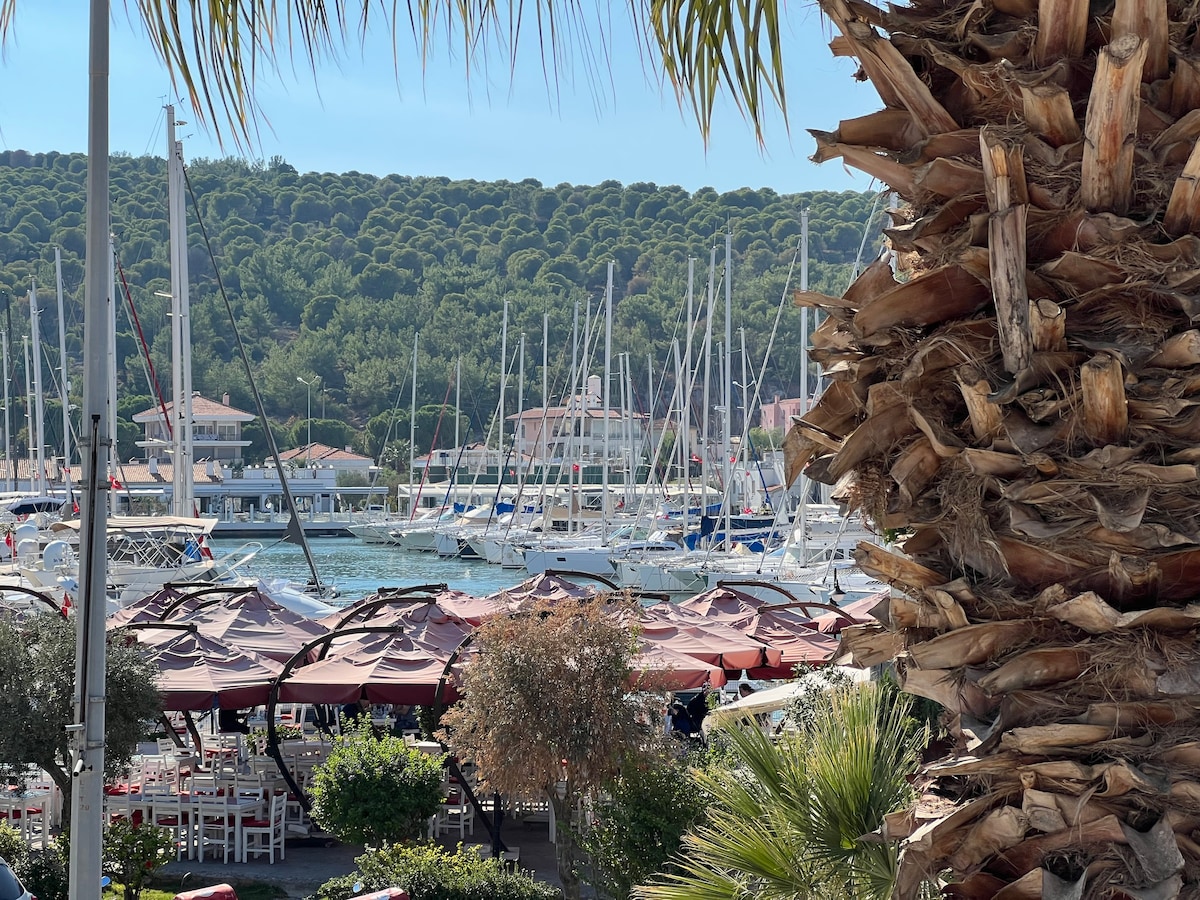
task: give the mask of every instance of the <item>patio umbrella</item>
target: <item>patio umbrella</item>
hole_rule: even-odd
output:
[[[769,611],[761,611],[751,625],[750,634],[782,653],[779,664],[759,666],[747,669],[748,677],[769,680],[793,677],[795,666],[799,664],[815,665],[829,663],[835,655],[838,647],[837,639],[821,632],[810,626]]]
[[[889,593],[885,590],[853,601],[840,608],[839,614],[825,613],[814,617],[814,623],[821,632],[829,634],[838,634],[845,627],[849,625],[868,624],[875,620],[870,613]]]
[[[437,686],[442,677],[449,655],[400,633],[364,633],[352,642],[338,647],[325,658],[296,670],[280,683],[279,698],[282,702],[346,704],[365,696],[371,703],[411,704],[428,705],[435,702]],[[443,700],[448,703],[458,697],[453,679],[448,679]]]
[[[648,644],[661,646],[727,670],[738,671],[759,666],[778,666],[782,658],[781,652],[742,632],[665,603],[639,610],[638,623],[643,641]]]
[[[209,710],[216,706],[227,709],[241,709],[266,704],[270,685],[281,667],[273,661],[239,651],[194,630],[168,629],[140,630],[137,634],[138,642],[143,644],[160,672],[156,680],[166,711]]]
[[[277,603],[258,590],[223,599],[218,603],[205,605],[172,617],[171,621],[195,624],[200,633],[217,639],[239,650],[267,657],[281,663],[286,662],[305,644],[327,633],[327,628],[316,620],[307,618]]]
[[[143,622],[161,621],[163,614],[170,605],[183,596],[183,592],[173,587],[163,587],[163,588],[126,605],[119,609],[106,619],[106,628],[110,629]]]
[[[368,619],[351,625],[392,626],[402,629],[404,635],[419,643],[434,648],[447,658],[475,628],[473,624],[448,611],[442,604],[440,596],[437,602],[419,602],[391,605],[379,609]],[[352,636],[335,642],[335,646],[356,639]]]
[[[629,686],[634,689],[649,690],[692,690],[706,687],[718,688],[727,683],[727,676],[723,669],[661,646],[646,644],[633,659]]]
[[[530,578],[512,588],[488,595],[485,599],[511,608],[523,602],[533,600],[541,600],[553,602],[594,596],[598,591],[593,587],[580,585],[559,575],[541,574]]]

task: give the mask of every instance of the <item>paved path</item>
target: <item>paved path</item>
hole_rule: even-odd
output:
[[[355,871],[355,858],[363,853],[363,847],[309,838],[301,841],[289,841],[285,860],[269,864],[264,856],[252,859],[246,863],[198,862],[190,860],[171,863],[162,869],[158,884],[165,890],[188,891],[223,883],[254,881],[276,884],[286,890],[290,898],[303,898],[309,896],[328,879]],[[540,881],[559,886],[554,846],[548,839],[548,825],[505,821],[501,833],[507,846],[520,848],[520,865]],[[474,835],[466,838],[467,842],[487,843],[487,829],[477,824]],[[440,838],[440,843],[451,849],[458,843],[458,836]]]

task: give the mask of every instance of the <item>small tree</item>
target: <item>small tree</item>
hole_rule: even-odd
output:
[[[173,859],[176,850],[174,837],[169,830],[145,823],[135,824],[130,819],[120,818],[108,825],[104,832],[102,852],[102,868],[104,873],[122,886],[124,900],[138,900],[145,885],[155,872]]]
[[[415,841],[423,835],[428,819],[436,813],[443,799],[441,783],[442,758],[428,755],[407,746],[401,738],[389,736],[375,738],[368,721],[337,738],[325,762],[314,770],[310,795],[313,803],[311,814],[319,826],[344,841],[378,847],[395,842]]]
[[[491,619],[476,633],[477,652],[464,670],[461,702],[443,717],[448,741],[455,755],[475,762],[493,789],[505,794],[547,796],[557,820],[556,849],[559,876],[568,899],[580,896],[578,837],[571,826],[572,813],[582,799],[610,780],[624,760],[645,742],[646,732],[638,726],[639,711],[626,689],[636,642],[632,616],[623,616],[621,606],[633,602],[606,597],[556,604],[536,602],[514,616]]]
[[[69,810],[73,779],[67,727],[73,719],[73,689],[76,651],[74,622],[49,613],[20,620],[0,617],[0,720],[6,724],[0,731],[0,764],[18,768],[34,765],[48,772],[64,796],[64,810]],[[145,736],[146,724],[161,715],[161,701],[155,685],[157,669],[136,646],[116,639],[109,641],[106,654],[105,763],[107,775],[114,776],[127,766],[138,742]]]
[[[609,786],[606,799],[596,806],[596,817],[584,835],[583,843],[590,856],[592,874],[589,878],[602,895],[618,900],[630,897],[633,888],[654,874],[668,870],[669,859],[679,850],[683,834],[702,819],[709,798],[690,774],[690,756],[683,759],[667,756],[655,757],[625,767]]]

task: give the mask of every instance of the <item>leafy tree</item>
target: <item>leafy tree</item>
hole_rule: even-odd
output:
[[[463,672],[462,701],[442,717],[447,741],[456,756],[474,760],[492,788],[503,794],[547,796],[554,809],[557,824],[556,851],[559,876],[568,899],[578,900],[580,892],[578,835],[570,824],[579,801],[603,787],[647,736],[639,724],[639,708],[625,690],[636,642],[634,629],[614,613],[630,601],[603,596],[576,603],[533,603],[512,617],[497,617],[484,624],[476,635],[477,652]]]
[[[869,684],[834,690],[798,728],[774,739],[755,727],[725,726],[717,733],[729,742],[733,766],[697,775],[699,783],[712,797],[707,820],[684,837],[682,853],[674,860],[678,870],[661,875],[633,893],[639,900],[692,900],[696,898],[754,896],[766,900],[820,897],[832,900],[883,900],[891,895],[897,863],[896,845],[861,839],[882,826],[884,816],[903,807],[912,798],[908,777],[914,771],[926,734],[910,718],[907,698],[896,694],[894,687]]]
[[[650,758],[626,766],[610,785],[604,797],[595,808],[595,819],[584,834],[584,844],[590,856],[593,884],[614,900],[626,900],[635,886],[656,873],[666,871],[670,860],[679,850],[684,833],[702,819],[709,799],[691,776],[689,769],[690,760],[667,756]]]
[[[47,771],[65,797],[64,809],[69,810],[73,781],[67,726],[73,721],[73,678],[63,675],[75,671],[75,622],[50,613],[20,620],[0,616],[0,721],[7,723],[0,731],[0,764],[17,768],[33,764]],[[136,646],[112,639],[107,645],[106,682],[107,689],[105,762],[106,774],[115,777],[128,763],[146,731],[146,723],[160,716],[160,700],[155,684],[157,671]]]
[[[311,791],[312,817],[321,827],[344,841],[378,847],[397,842],[414,842],[424,834],[428,819],[436,813],[444,797],[441,784],[442,759],[408,747],[400,737],[374,735],[368,721],[336,738],[325,762],[314,770]]]
[[[158,869],[171,862],[175,855],[175,842],[170,830],[145,823],[135,823],[129,818],[120,818],[108,824],[105,828],[102,847],[102,859],[103,871],[122,887],[124,900],[139,900],[144,887]]]

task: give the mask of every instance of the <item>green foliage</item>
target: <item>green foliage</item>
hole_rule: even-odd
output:
[[[64,845],[52,840],[47,847],[30,849],[20,862],[14,865],[14,871],[30,893],[41,900],[69,900],[69,867]]]
[[[530,405],[559,399],[569,386],[569,353],[551,353],[550,398],[541,398],[538,340],[547,314],[552,348],[570,347],[573,307],[595,301],[603,289],[608,260],[616,260],[614,343],[634,359],[666,360],[684,298],[688,257],[706,260],[715,235],[728,226],[734,235],[733,325],[746,331],[750,358],[761,361],[797,246],[800,209],[810,210],[810,289],[836,295],[845,290],[874,198],[870,193],[811,192],[793,196],[749,188],[722,194],[649,184],[544,187],[534,181],[489,183],[421,177],[299,174],[290,166],[203,159],[190,162],[189,174],[218,257],[214,269],[199,243],[193,211],[189,208],[194,387],[210,398],[229,392],[234,407],[255,411],[233,338],[234,326],[243,339],[269,418],[286,427],[305,414],[297,374],[320,376],[329,415],[357,428],[409,398],[413,334],[419,332],[417,406],[439,405],[456,358],[464,360],[463,412],[478,440],[495,406],[500,376],[500,309],[509,300],[511,336],[523,331],[532,337],[526,365]],[[84,156],[0,151],[1,296],[23,297],[31,278],[53,284],[52,245],[62,246],[70,381],[81,391]],[[117,250],[160,381],[170,369],[168,302],[154,293],[169,290],[165,162],[160,158],[119,156],[111,160],[113,229],[120,235]],[[119,395],[139,398],[120,410],[119,437],[124,459],[135,453],[130,416],[153,406],[133,326],[122,312],[117,339]],[[777,353],[762,382],[763,396],[796,396],[800,374],[795,354]],[[799,332],[799,310],[787,304],[779,327],[783,335]],[[14,333],[28,330],[28,304],[12,303]],[[217,267],[230,294],[236,325],[231,325],[217,288]],[[261,432],[245,459],[259,463],[266,457]],[[14,421],[25,421],[24,397],[14,397]],[[42,327],[51,334],[58,324],[51,308]],[[702,263],[695,274],[702,293],[708,274]],[[657,405],[661,414],[672,389],[668,382]],[[448,447],[454,429],[443,425],[441,444]],[[417,447],[427,450],[430,432],[420,432]]]
[[[75,623],[50,613],[19,620],[0,617],[0,720],[8,723],[0,732],[0,764],[18,768],[33,764],[47,771],[64,795],[64,809],[69,809],[73,781],[67,727],[73,719],[73,674],[75,667]],[[155,720],[162,710],[155,682],[157,670],[136,646],[110,640],[106,650],[105,767],[110,778],[125,768],[146,732],[146,722]]]
[[[5,822],[0,822],[0,857],[15,866],[24,858],[29,848],[22,836],[20,831]]]
[[[713,796],[707,820],[685,836],[676,871],[660,875],[650,884],[637,888],[634,895],[645,900],[700,900],[750,895],[766,900],[820,897],[832,900],[881,900],[890,896],[896,868],[896,846],[859,839],[880,827],[885,815],[903,807],[912,796],[907,776],[916,769],[918,751],[925,744],[925,733],[913,728],[906,701],[891,688],[870,684],[833,690],[829,702],[795,731],[786,731],[775,740],[757,728],[725,727],[721,732],[728,741],[732,767],[697,774],[698,782]]]
[[[560,896],[556,889],[538,882],[523,872],[506,872],[499,861],[481,858],[473,852],[460,849],[453,854],[438,845],[393,846],[372,850],[356,859],[358,872],[332,879],[321,886],[311,900],[348,900],[355,896],[354,885],[361,882],[363,894],[399,885],[406,890],[411,900],[551,900]]]
[[[324,829],[346,842],[380,846],[396,842],[417,840],[424,834],[427,820],[436,813],[444,797],[441,785],[441,758],[428,755],[409,747],[398,737],[374,735],[368,721],[337,738],[325,762],[314,771],[310,793],[313,819]]]
[[[107,825],[104,832],[102,850],[102,871],[123,887],[124,900],[138,900],[145,885],[155,872],[174,859],[176,849],[174,837],[169,830],[148,824],[134,824],[131,819],[120,818]]]
[[[606,798],[595,807],[595,819],[584,834],[583,844],[590,857],[592,874],[589,880],[613,900],[626,900],[635,886],[657,872],[667,871],[670,858],[678,851],[684,832],[702,819],[708,799],[690,776],[687,764],[672,758],[660,758],[629,765],[610,785]]]

